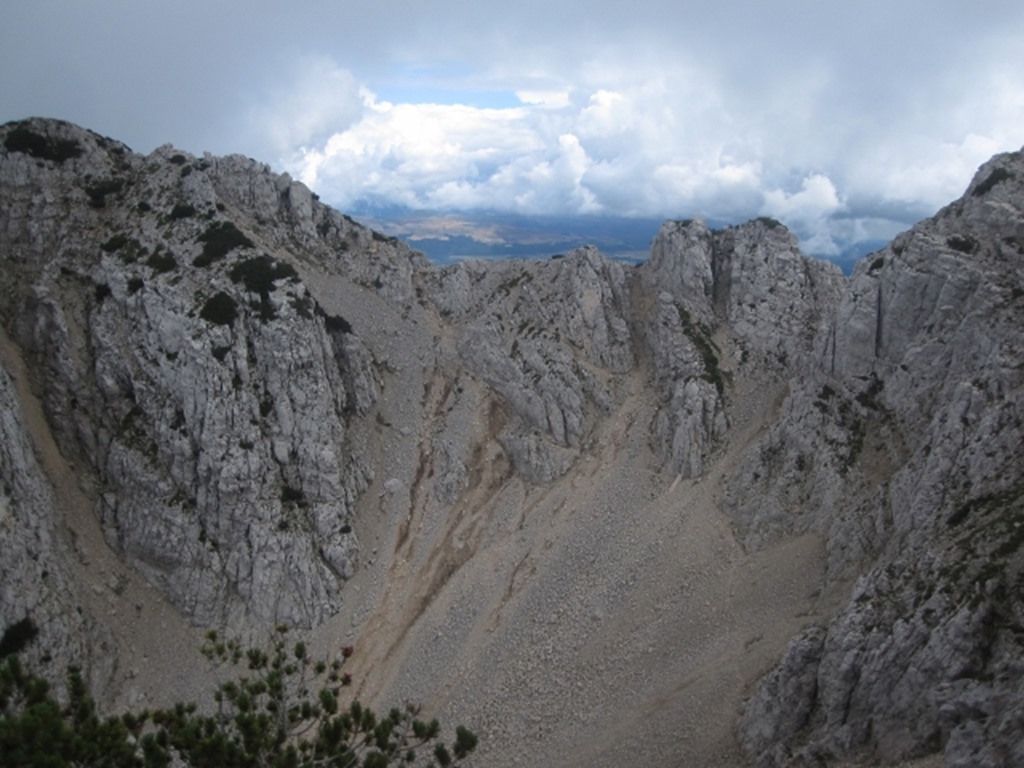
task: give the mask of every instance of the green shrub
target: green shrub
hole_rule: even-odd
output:
[[[247,291],[266,297],[274,288],[275,281],[287,278],[297,278],[297,272],[291,264],[283,261],[277,261],[266,255],[262,255],[239,262],[233,266],[229,273],[230,278],[237,283],[242,282],[245,286]]]
[[[236,641],[224,641],[214,632],[208,633],[202,651],[213,664],[238,668],[240,674],[216,685],[210,704],[178,703],[168,708],[101,717],[78,669],[69,669],[66,707],[54,700],[47,681],[24,667],[16,655],[0,663],[0,764],[49,767],[100,765],[110,768],[165,768],[171,764],[200,768],[247,768],[251,766],[363,768],[385,768],[391,765],[454,767],[476,750],[478,738],[463,726],[456,727],[454,741],[444,744],[438,720],[419,720],[419,709],[411,705],[379,714],[355,700],[346,701],[344,692],[352,683],[352,676],[343,670],[344,662],[353,655],[353,646],[342,646],[339,658],[331,661],[312,659],[304,642],[287,645],[283,627],[272,649],[244,648]]]
[[[977,241],[968,236],[958,235],[954,235],[947,238],[947,245],[957,251],[963,253],[969,254],[974,252],[978,245]]]
[[[100,246],[106,252],[112,253],[117,251],[129,242],[129,238],[122,233],[120,233],[113,236]]]
[[[144,287],[144,281],[138,277],[131,277],[127,282],[127,291],[129,295],[135,294]]]
[[[994,169],[972,192],[972,196],[979,197],[986,194],[999,183],[1012,179],[1014,174],[1004,168],[999,167]]]
[[[716,351],[716,346],[711,338],[711,331],[703,325],[694,321],[688,310],[683,306],[677,303],[676,308],[684,332],[697,349],[702,359],[704,370],[703,378],[715,386],[720,396],[724,396],[726,381],[728,374],[721,369]]]
[[[773,229],[784,228],[784,225],[779,221],[771,217],[762,216],[755,219],[755,221],[765,226],[769,229]]]
[[[258,294],[260,298],[251,305],[264,323],[277,317],[276,309],[270,299],[270,293],[274,288],[275,280],[287,278],[297,278],[297,274],[293,267],[286,262],[279,262],[265,255],[236,263],[228,274],[234,282],[244,284],[248,292]]]
[[[352,326],[344,317],[335,315],[329,315],[317,304],[315,308],[316,312],[319,316],[323,317],[326,329],[331,333],[350,334],[353,332]]]
[[[398,238],[394,236],[390,236],[374,230],[371,233],[372,237],[375,241],[394,245],[398,243]]]
[[[190,204],[176,204],[169,214],[169,220],[177,220],[193,216],[196,212],[196,208]]]
[[[24,153],[36,158],[49,160],[60,163],[80,156],[83,151],[81,145],[76,140],[51,138],[38,133],[23,125],[19,125],[10,131],[4,141],[4,146],[8,151]]]
[[[292,297],[290,302],[292,307],[299,316],[305,319],[312,319],[313,315],[313,309],[314,303],[307,295],[300,297]]]
[[[194,265],[198,267],[204,267],[222,258],[235,248],[240,247],[253,247],[252,241],[247,237],[230,221],[226,221],[212,224],[196,238],[204,244],[202,254],[193,261]]]
[[[158,273],[165,273],[173,270],[178,266],[176,260],[172,254],[168,252],[158,252],[151,255],[147,261],[147,265],[152,268]]]
[[[120,193],[124,186],[123,179],[111,178],[96,182],[86,187],[85,191],[90,200],[90,205],[95,208],[101,208],[105,207],[107,195]]]
[[[238,305],[234,298],[222,291],[216,294],[206,301],[200,312],[200,318],[217,325],[232,325],[238,315]]]
[[[6,628],[0,641],[0,659],[20,652],[38,635],[38,629],[28,616]]]
[[[281,498],[282,502],[287,503],[293,503],[302,506],[306,504],[305,495],[301,489],[297,489],[289,485],[285,485],[282,487]]]

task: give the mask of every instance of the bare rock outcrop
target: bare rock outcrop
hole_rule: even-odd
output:
[[[811,351],[816,332],[837,302],[844,280],[836,267],[801,255],[794,235],[772,219],[759,219],[740,226],[712,232],[702,221],[666,222],[654,240],[650,260],[638,269],[639,293],[642,297],[643,330],[651,353],[651,363],[663,403],[656,430],[664,451],[683,477],[699,476],[714,448],[728,430],[726,390],[737,370],[745,377],[774,378],[801,367]]]
[[[0,368],[0,553],[0,625],[3,629],[0,656],[22,651],[32,654],[36,660],[44,659],[62,668],[74,661],[90,657],[86,646],[102,639],[91,618],[79,610],[82,597],[70,566],[70,549],[62,519],[51,514],[40,514],[40,510],[53,510],[57,508],[54,492],[31,444],[15,385],[5,368]]]
[[[32,122],[15,129],[78,153],[61,159],[8,150],[0,178],[6,205],[3,322],[27,358],[61,452],[88,469],[96,487],[96,507],[111,544],[200,624],[242,621],[247,613],[264,622],[316,623],[339,602],[339,583],[351,573],[358,548],[351,531],[352,505],[373,472],[349,447],[347,421],[367,411],[377,397],[372,359],[344,317],[326,313],[298,277],[293,252],[309,234],[311,206],[297,205],[293,185],[233,158],[218,164],[161,148],[148,158],[137,157],[121,145],[64,123]],[[410,268],[380,267],[391,255],[377,249],[359,276],[379,275],[399,302],[411,293]],[[373,238],[332,212],[320,215],[334,238]],[[274,218],[289,221],[289,227],[270,226]]]
[[[713,234],[699,223],[661,233],[651,262],[638,270],[609,261],[591,247],[545,262],[466,263],[439,270],[394,239],[369,230],[319,203],[304,186],[240,156],[198,158],[165,146],[142,158],[123,145],[69,124],[34,119],[6,127],[1,183],[4,200],[4,326],[23,351],[62,453],[88,469],[107,540],[199,624],[283,621],[314,625],[335,610],[357,558],[352,512],[375,475],[373,424],[387,423],[410,438],[432,423],[417,460],[441,472],[439,496],[453,501],[464,487],[481,440],[495,439],[521,477],[542,485],[564,474],[585,450],[593,428],[621,402],[638,365],[648,372],[662,402],[650,432],[673,473],[698,476],[725,435],[728,378],[714,334],[729,327],[722,341],[767,358],[783,354],[765,340],[779,337],[792,353],[809,334],[822,300],[810,275],[827,273],[797,253],[792,236],[771,222]],[[421,376],[449,382],[469,375],[484,387],[463,391],[459,413],[488,414],[492,435],[444,423],[444,414],[393,414],[376,408],[383,387],[405,387]],[[433,349],[406,349],[405,330],[429,328],[438,342]],[[759,292],[762,282],[776,286],[790,301],[777,317]]]
[[[547,482],[564,473],[575,459],[596,418],[607,413],[619,395],[622,379],[634,366],[634,343],[627,321],[629,306],[624,267],[604,259],[594,248],[584,248],[549,262],[467,262],[422,276],[425,292],[457,336],[456,347],[464,366],[497,395],[508,418],[497,437],[520,473],[534,482]]]
[[[740,727],[744,741],[761,766],[816,764],[863,755],[889,759],[914,757],[944,748],[947,766],[1014,766],[1024,760],[1024,742],[1019,737],[1024,705],[1019,686],[1024,619],[1020,599],[1024,585],[1024,495],[1020,477],[1024,459],[1024,394],[1019,351],[1020,319],[1024,310],[1024,157],[1016,153],[997,157],[981,168],[964,197],[859,264],[832,321],[819,338],[817,364],[796,383],[776,427],[750,454],[746,470],[732,485],[732,508],[751,546],[784,529],[814,528],[827,534],[833,572],[863,571],[848,606],[826,627],[813,629],[794,643],[781,666],[755,691]],[[798,719],[780,714],[795,706],[803,713]]]

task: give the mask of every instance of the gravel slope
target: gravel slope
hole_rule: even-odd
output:
[[[719,506],[720,483],[742,450],[771,417],[778,392],[764,387],[737,394],[732,439],[710,472],[695,482],[662,475],[646,436],[654,409],[638,378],[620,410],[595,435],[589,453],[570,474],[548,487],[529,487],[507,476],[497,455],[485,467],[479,481],[446,518],[409,520],[413,534],[403,537],[401,526],[392,526],[394,560],[382,556],[352,582],[353,606],[318,634],[322,649],[355,639],[358,649],[354,667],[361,696],[382,706],[404,700],[421,702],[448,722],[464,722],[482,736],[479,765],[620,766],[641,757],[646,765],[744,765],[731,731],[740,705],[752,682],[775,663],[792,634],[830,611],[838,589],[821,594],[824,560],[821,542],[810,534],[749,555],[738,545]],[[390,516],[408,514],[407,498],[388,498],[376,515],[385,537]]]

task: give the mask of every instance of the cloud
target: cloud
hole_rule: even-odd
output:
[[[267,152],[282,156],[299,148],[323,144],[333,133],[346,128],[362,117],[364,109],[364,96],[359,83],[353,73],[340,67],[327,56],[302,57],[292,65],[290,75],[283,84],[277,86],[252,107],[249,118],[250,145],[264,145]]]
[[[819,255],[837,255],[841,249],[834,241],[831,230],[831,219],[845,207],[829,177],[819,174],[814,174],[802,179],[800,191],[789,193],[781,189],[772,189],[765,193],[761,212],[784,221],[801,235],[806,249]]]
[[[304,178],[325,200],[344,208],[365,200],[424,208],[493,208],[531,213],[582,212],[736,220],[768,212],[796,228],[810,248],[841,248],[846,239],[908,225],[962,192],[975,168],[992,154],[1024,145],[1024,5],[1003,0],[970,5],[957,0],[934,0],[926,6],[877,0],[843,4],[733,0],[695,5],[666,0],[570,0],[555,4],[533,0],[495,6],[440,0],[429,6],[407,0],[342,4],[317,0],[286,6],[265,0],[144,4],[128,0],[84,4],[65,0],[11,4],[0,32],[0,119],[42,114],[74,120],[147,151],[167,140],[192,151],[243,152]]]
[[[551,89],[546,90],[528,89],[516,90],[516,95],[523,104],[534,106],[542,106],[556,109],[566,107],[570,105],[570,94],[567,90]]]

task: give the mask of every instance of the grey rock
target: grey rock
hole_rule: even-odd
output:
[[[746,467],[729,487],[729,506],[750,547],[788,531],[815,529],[827,536],[832,574],[864,572],[850,604],[829,624],[821,658],[807,662],[818,669],[819,691],[810,727],[798,727],[764,708],[761,700],[783,685],[777,675],[803,681],[807,671],[780,666],[752,698],[740,730],[751,736],[775,727],[777,753],[845,759],[864,753],[891,760],[945,750],[947,765],[1013,765],[1021,740],[1010,735],[1024,708],[1015,680],[1020,666],[1018,582],[1024,566],[1020,545],[1024,422],[1019,357],[1012,352],[1020,333],[1024,159],[1017,154],[998,157],[982,168],[964,197],[859,264],[830,324],[819,334],[817,364],[795,381],[776,427],[749,453]]]

